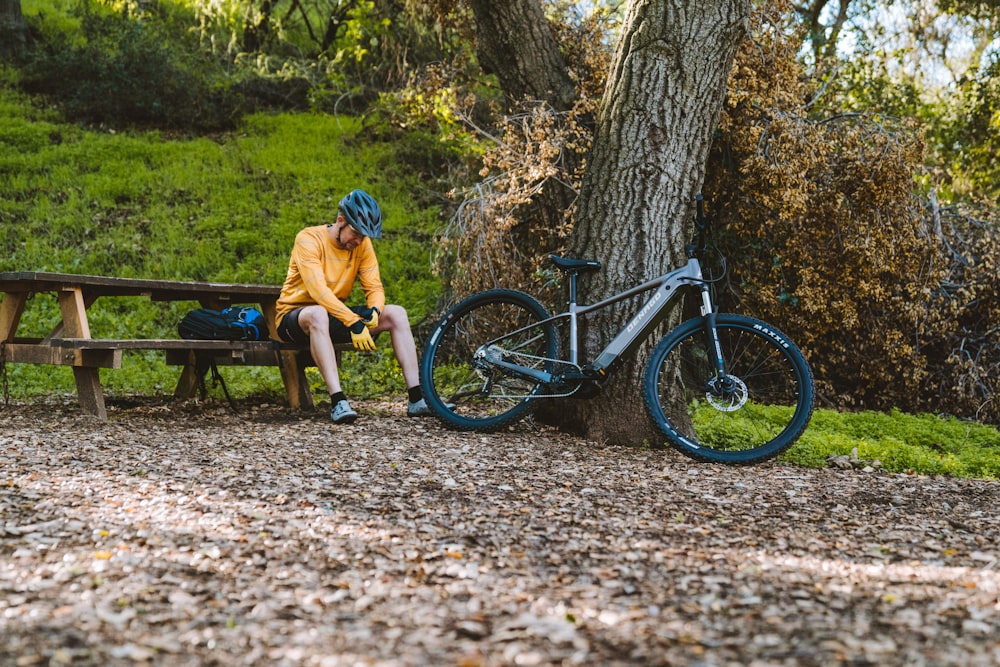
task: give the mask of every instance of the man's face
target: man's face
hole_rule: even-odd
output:
[[[337,245],[343,249],[352,250],[358,247],[363,241],[365,237],[350,225],[346,221],[343,216],[339,216],[336,227],[336,233],[334,239]]]

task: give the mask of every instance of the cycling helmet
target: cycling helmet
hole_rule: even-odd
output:
[[[356,189],[349,193],[339,202],[338,209],[352,227],[365,236],[377,239],[382,237],[382,215],[379,205],[371,196],[362,190]]]

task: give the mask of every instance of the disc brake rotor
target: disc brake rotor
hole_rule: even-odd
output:
[[[736,376],[728,375],[722,380],[714,379],[708,383],[708,388],[706,392],[706,400],[716,409],[723,412],[733,412],[743,407],[748,399],[748,392],[745,383]]]

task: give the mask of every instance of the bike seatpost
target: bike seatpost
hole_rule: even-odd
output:
[[[576,304],[577,300],[577,284],[578,272],[573,271],[568,274],[569,284],[568,304],[572,306]]]
[[[569,344],[570,362],[574,365],[578,363],[579,350],[578,349],[578,328],[577,305],[577,285],[578,271],[572,271],[568,273],[569,283],[569,298],[568,302],[569,324]]]

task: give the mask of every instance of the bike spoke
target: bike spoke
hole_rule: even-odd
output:
[[[549,315],[541,305],[526,295],[508,290],[495,290],[471,297],[454,308],[442,321],[425,350],[421,362],[421,379],[429,403],[447,423],[458,428],[478,430],[492,430],[517,419],[529,408],[529,402],[539,391],[539,381],[519,376],[507,368],[507,364],[538,370],[556,355],[556,336],[551,324],[539,325]]]

